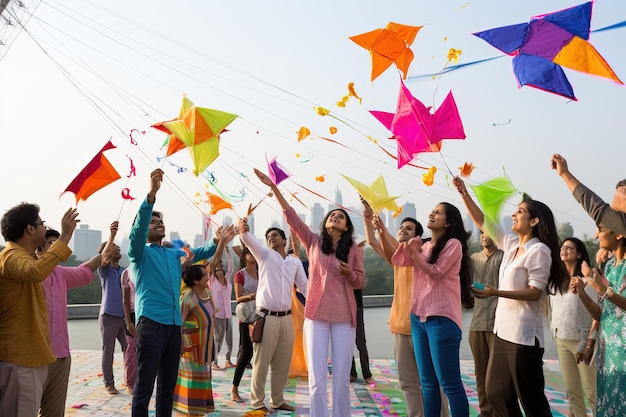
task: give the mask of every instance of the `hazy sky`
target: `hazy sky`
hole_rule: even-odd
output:
[[[423,81],[406,82],[414,97],[437,108],[449,90],[453,91],[468,138],[463,141],[445,141],[441,154],[421,154],[414,164],[439,168],[433,187],[422,184],[424,170],[407,166],[401,169],[368,136],[394,155],[397,149],[388,132],[367,110],[395,111],[400,79],[394,67],[370,83],[370,55],[347,37],[385,26],[390,21],[423,27],[412,46],[415,56],[408,76],[434,72],[445,66],[449,48],[462,49],[460,64],[501,54],[471,32],[529,21],[529,17],[580,4],[569,1],[369,1],[259,1],[145,0],[129,1],[47,0],[25,2],[29,9],[17,17],[28,22],[8,51],[0,45],[0,122],[6,143],[0,155],[3,211],[21,201],[38,202],[42,208],[42,218],[56,228],[64,211],[75,204],[73,195],[58,196],[110,137],[117,149],[105,153],[123,177],[78,205],[83,223],[104,231],[118,216],[125,233],[148,189],[150,171],[162,165],[167,177],[157,199],[157,208],[165,213],[167,231],[178,230],[190,242],[201,229],[201,208],[194,203],[209,183],[188,173],[177,173],[177,166],[191,168],[190,158],[184,150],[167,162],[158,161],[165,136],[149,125],[176,117],[184,93],[199,106],[227,111],[240,116],[222,136],[220,156],[209,168],[224,195],[246,197],[233,200],[237,216],[245,215],[248,204],[257,204],[267,190],[251,173],[254,166],[266,170],[265,159],[274,157],[294,175],[281,185],[299,212],[308,214],[313,203],[329,204],[308,189],[333,200],[337,188],[342,190],[345,205],[358,205],[357,194],[340,173],[369,184],[382,173],[391,194],[401,196],[397,202],[415,202],[421,222],[440,200],[463,206],[448,178],[467,160],[477,167],[468,182],[475,184],[502,175],[503,169],[517,188],[552,207],[558,222],[572,222],[577,235],[593,234],[594,226],[549,166],[550,155],[561,152],[578,178],[608,200],[623,172],[623,105],[626,89],[610,81],[565,69],[579,101],[575,102],[528,87],[517,89],[509,56]],[[591,34],[591,42],[621,78],[626,78],[626,59],[623,53],[624,29]],[[626,20],[626,3],[615,0],[595,1],[592,29]],[[280,216],[275,202],[268,197],[255,213],[258,232]],[[340,145],[316,138],[297,142],[297,130],[305,125],[317,136],[330,137],[329,126],[339,128],[333,137]],[[343,110],[334,105],[347,91],[347,84],[353,81],[364,103],[351,100]],[[340,120],[316,115],[312,107],[325,106]],[[119,193],[127,186],[138,200],[124,203]],[[0,27],[0,40],[18,31],[4,23]],[[134,162],[138,176],[127,179],[130,157]],[[502,214],[511,213],[520,196],[515,196]],[[130,145],[129,132],[133,129],[138,146]],[[213,217],[219,224],[222,212]],[[306,208],[292,197],[293,192]]]

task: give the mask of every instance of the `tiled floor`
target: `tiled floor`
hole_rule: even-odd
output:
[[[78,417],[87,416],[109,417],[130,416],[131,397],[123,389],[122,357],[119,353],[115,358],[114,371],[120,394],[111,396],[105,392],[100,371],[100,351],[76,350],[72,352],[72,369],[69,385],[66,415]],[[352,416],[405,416],[405,402],[397,383],[397,373],[393,360],[377,359],[371,364],[376,387],[365,386],[360,380],[352,384],[351,396]],[[231,401],[229,394],[232,382],[233,368],[223,371],[214,371],[213,376],[213,387],[216,407],[217,411],[208,415],[212,417],[227,417],[242,416],[250,410],[249,403],[236,404]],[[558,363],[554,361],[546,361],[544,368],[546,379],[546,394],[552,407],[554,416],[567,416],[567,402]],[[279,411],[276,416],[309,416],[308,384],[304,378],[291,378],[285,393],[286,400],[297,407],[294,413]],[[470,416],[478,416],[478,410],[472,361],[462,361],[462,372],[470,407]],[[249,391],[251,370],[246,372],[240,386],[240,393],[244,400],[249,400]],[[154,415],[154,400],[151,406],[151,415]],[[331,379],[329,378],[329,393]]]

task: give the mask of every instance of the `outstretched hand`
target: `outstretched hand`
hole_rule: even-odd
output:
[[[551,168],[556,171],[559,176],[561,176],[565,173],[569,172],[567,163],[566,159],[561,156],[560,154],[554,154],[551,159]]]
[[[65,243],[69,243],[69,241],[77,225],[81,221],[78,218],[79,213],[78,213],[76,208],[69,208],[64,214],[61,221],[61,233],[59,239]]]
[[[276,186],[272,181],[269,176],[265,174],[259,170],[255,168],[254,172],[261,182],[266,185],[270,187],[274,187]]]

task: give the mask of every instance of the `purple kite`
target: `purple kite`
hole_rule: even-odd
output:
[[[573,100],[577,100],[570,84],[561,66],[582,72],[609,78],[620,84],[623,84],[605,60],[588,41],[590,33],[590,24],[593,2],[590,2],[552,13],[531,17],[530,22],[491,29],[473,34],[496,48],[513,57],[513,68],[519,87],[526,85],[559,95]]]
[[[268,161],[267,160],[268,170],[268,174],[273,183],[277,185],[284,180],[291,176],[287,171],[278,164],[275,157]]]
[[[397,142],[398,162],[398,168],[408,164],[416,154],[423,152],[440,152],[442,139],[462,139],[466,137],[456,104],[450,91],[434,114],[430,112],[431,107],[427,107],[411,95],[410,91],[402,81],[395,114],[379,111],[370,111],[384,126],[394,134],[394,138]]]

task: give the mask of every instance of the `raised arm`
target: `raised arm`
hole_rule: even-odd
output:
[[[452,180],[453,185],[456,187],[462,199],[471,218],[474,223],[480,230],[484,232],[484,216],[482,211],[474,201],[468,192],[466,186],[464,182],[460,177],[456,176]]]
[[[361,201],[364,207],[363,212],[363,217],[365,233],[366,241],[369,246],[377,253],[384,258],[384,253],[381,245],[379,241],[377,240],[372,222],[373,222],[374,215],[373,211],[367,202],[361,197]]]
[[[213,271],[215,271],[215,267],[219,265],[222,259],[223,254],[225,249],[230,241],[232,241],[235,235],[235,228],[232,224],[224,228],[225,227],[219,227],[216,233],[218,238],[218,244],[215,252],[211,260],[213,267]]]
[[[380,242],[383,252],[383,258],[386,259],[389,264],[392,264],[391,259],[393,255],[399,246],[399,243],[396,239],[388,230],[384,225],[380,216],[376,215],[374,217],[374,224],[373,226],[379,235]]]
[[[265,185],[269,186],[272,192],[282,209],[282,210],[286,210],[290,208],[289,204],[277,187],[266,174],[255,168],[254,172],[261,181]]]
[[[101,252],[102,256],[101,265],[106,266],[110,264],[111,260],[114,250],[114,241],[119,228],[119,221],[113,221],[110,226],[110,233],[108,238]]]

